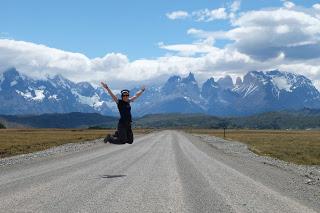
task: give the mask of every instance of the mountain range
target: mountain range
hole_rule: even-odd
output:
[[[201,113],[219,116],[233,116],[252,115],[257,113],[284,110],[292,110],[301,109],[305,107],[315,109],[320,108],[320,94],[313,84],[312,81],[305,76],[283,71],[276,70],[272,71],[251,71],[244,75],[243,80],[238,77],[234,83],[230,76],[226,76],[217,80],[210,78],[200,86],[196,80],[194,74],[190,73],[185,77],[175,75],[170,77],[162,86],[149,86],[144,94],[133,104],[132,111],[135,116],[142,116],[147,114],[166,113]],[[117,115],[117,108],[109,96],[101,87],[96,87],[87,82],[76,83],[69,80],[60,75],[40,80],[33,79],[21,73],[14,68],[11,68],[0,74],[0,114],[12,115],[21,114],[66,113],[72,112],[99,113],[105,115]],[[131,88],[131,94],[134,94],[139,88]]]

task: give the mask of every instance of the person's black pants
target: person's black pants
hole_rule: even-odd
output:
[[[123,144],[127,143],[132,144],[133,142],[133,133],[131,127],[131,123],[125,123],[119,122],[118,125],[117,130],[114,135],[113,135],[109,141],[110,143],[117,144]]]

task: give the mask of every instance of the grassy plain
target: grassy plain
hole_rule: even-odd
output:
[[[320,131],[290,131],[268,130],[227,130],[225,139],[230,140],[238,141],[247,144],[250,150],[260,155],[269,156],[283,160],[288,162],[292,162],[297,164],[314,165],[320,165]],[[185,131],[190,133],[201,134],[206,134],[214,136],[224,138],[223,130],[199,129],[189,129]]]
[[[25,154],[28,153],[47,149],[56,146],[68,143],[75,143],[92,140],[100,138],[104,138],[108,133],[114,133],[114,129],[103,130],[87,129],[0,129],[0,158],[21,154]],[[134,134],[144,134],[149,132],[152,130],[144,129],[134,129]]]

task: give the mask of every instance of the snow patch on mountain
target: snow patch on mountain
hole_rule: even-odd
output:
[[[30,94],[32,93],[28,91],[24,92],[17,90],[16,89],[16,93],[22,96],[26,99],[31,99],[34,97]]]
[[[0,75],[0,91],[2,91],[2,84],[5,80],[5,78],[2,72]]]
[[[104,102],[107,106],[112,112],[117,112],[118,111],[117,104],[112,100],[108,100],[110,101],[104,101]],[[147,102],[144,104],[149,104]]]
[[[35,97],[31,98],[36,101],[41,101],[45,98],[44,91],[45,90],[37,90],[33,91],[35,92]]]
[[[244,97],[246,97],[251,94],[255,92],[254,91],[259,87],[257,85],[251,84],[250,84],[248,88],[247,88],[245,92]]]
[[[15,80],[11,82],[10,85],[11,87],[16,85],[18,82]]]
[[[97,94],[93,94],[95,95],[89,97],[85,96],[82,95],[77,92],[77,91],[73,89],[71,90],[72,94],[73,94],[78,98],[79,102],[83,104],[88,105],[96,109],[100,107],[101,107],[104,102],[105,101],[101,101],[99,96]]]
[[[285,77],[274,77],[272,80],[273,84],[280,90],[284,90],[288,92],[292,92],[291,87],[292,86]]]
[[[61,87],[65,89],[70,88],[71,88],[70,85],[71,81],[68,80],[64,78],[60,75],[57,75],[52,78],[49,78],[50,83],[55,87]]]
[[[34,95],[32,95],[32,91],[26,90],[28,91],[23,92],[18,90],[16,90],[16,93],[22,96],[27,100],[41,101],[45,98],[44,91],[42,90],[34,90]]]
[[[56,100],[56,101],[60,100],[56,94],[52,95],[51,95],[47,98],[50,100]]]

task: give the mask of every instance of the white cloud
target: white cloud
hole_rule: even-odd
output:
[[[227,33],[227,36],[234,41],[234,45],[239,51],[252,57],[261,60],[270,59],[279,55],[279,53],[284,53],[285,57],[293,60],[302,59],[320,58],[320,42],[319,38],[320,34],[320,20],[312,15],[302,11],[280,8],[281,9],[253,11],[245,13],[236,20],[234,22],[234,28]]]
[[[33,43],[0,38],[0,71],[12,66],[28,75],[35,77],[44,77],[48,75],[60,74],[74,81],[88,81],[96,83],[103,79],[112,83],[116,89],[124,85],[128,87],[142,81],[157,83],[162,79],[174,74],[184,75],[191,71],[195,73],[201,81],[213,76],[221,76],[227,74],[234,76],[240,76],[251,70],[266,70],[277,69],[294,72],[305,75],[314,81],[320,89],[320,20],[313,9],[294,7],[290,9],[282,8],[265,9],[241,13],[239,17],[235,16],[229,30],[211,32],[191,27],[186,33],[197,39],[191,43],[165,44],[160,42],[158,47],[168,51],[165,56],[153,59],[143,59],[130,61],[127,56],[120,53],[109,53],[102,57],[91,59],[82,54],[69,52]],[[229,40],[227,45],[220,48],[214,45],[221,39]],[[204,14],[202,21],[209,21],[211,13],[209,9]],[[225,18],[225,14],[219,17]],[[191,16],[196,14],[187,14]]]
[[[116,88],[123,86],[129,86],[141,81],[147,81],[158,82],[160,77],[176,74],[186,74],[191,71],[197,72],[198,69],[203,69],[205,59],[202,57],[176,56],[166,56],[155,59],[143,59],[131,61],[125,55],[118,53],[110,53],[103,57],[91,59],[82,54],[69,52],[41,45],[28,42],[5,39],[0,39],[0,70],[1,72],[10,67],[15,67],[23,73],[34,78],[44,78],[58,74],[60,74],[69,79],[77,82],[82,81],[88,81],[92,83],[97,83],[101,80],[105,80],[110,83]],[[169,45],[167,48],[170,49]]]
[[[44,78],[49,75],[50,76],[60,74],[69,79],[77,82],[82,81],[88,81],[92,83],[98,83],[101,79],[111,83],[116,89],[122,86],[130,86],[142,81],[148,81],[154,83],[159,83],[159,79],[168,77],[174,74],[184,75],[191,71],[197,74],[201,74],[206,77],[211,76],[216,69],[225,71],[228,70],[231,72],[239,73],[239,67],[244,67],[246,63],[251,63],[249,57],[238,52],[225,49],[221,49],[211,46],[209,41],[205,41],[187,45],[168,45],[160,44],[161,48],[181,53],[177,55],[169,55],[153,59],[143,59],[131,61],[125,55],[118,53],[110,53],[103,57],[91,59],[82,54],[69,52],[41,45],[28,42],[4,39],[0,39],[0,64],[5,66],[0,67],[1,72],[10,67],[15,67],[20,71],[25,74],[35,78]],[[191,56],[196,53],[204,53],[197,57]],[[182,54],[186,52],[190,52],[190,54]]]
[[[238,14],[237,12],[240,10],[241,2],[240,0],[235,0],[229,7],[230,12],[228,16],[231,21],[233,21],[235,18],[236,20],[236,18]]]
[[[232,12],[236,12],[240,9],[241,3],[241,1],[239,0],[237,0],[233,2],[230,6],[230,11]]]
[[[201,40],[209,39],[215,41],[220,39],[229,40],[228,45],[221,49],[217,48],[212,48],[208,45],[204,47],[196,43],[189,44],[167,45],[164,47],[168,50],[175,51],[179,55],[194,53],[205,53],[207,69],[219,70],[220,74],[227,71],[233,75],[246,72],[249,70],[268,70],[277,69],[289,71],[305,75],[315,82],[320,82],[320,63],[318,63],[320,56],[320,19],[314,11],[308,8],[296,7],[288,1],[283,2],[288,7],[280,8],[271,8],[241,13],[240,17],[235,17],[232,21],[231,29],[227,31],[215,31],[211,32],[194,28],[189,29],[187,33]],[[319,7],[314,5],[314,9]],[[319,83],[317,85],[319,89]]]
[[[169,19],[173,20],[180,19],[184,19],[188,17],[189,16],[188,12],[179,10],[180,11],[174,11],[170,13],[167,13],[166,15]]]
[[[129,62],[125,55],[117,53],[111,53],[101,58],[90,59],[84,55],[79,53],[74,53],[48,47],[44,45],[41,45],[28,42],[5,39],[0,39],[0,68],[3,72],[6,68],[15,67],[22,72],[32,77],[39,78],[44,78],[49,75],[50,76],[60,74],[74,81],[97,81],[104,78],[110,79],[115,78],[117,81],[117,70],[126,67]]]
[[[314,4],[313,7],[314,9],[319,10],[320,10],[320,4],[318,3],[316,4]]]
[[[207,22],[220,19],[227,19],[228,15],[227,16],[226,9],[224,8],[217,8],[219,9],[214,9],[212,10],[206,9],[195,11],[192,14],[193,17],[198,21],[202,21]]]
[[[288,25],[279,25],[281,26],[277,26],[275,30],[276,32],[276,33],[280,34],[284,34],[290,32],[290,29]]]
[[[293,8],[295,5],[293,2],[288,1],[284,1],[283,5],[285,5],[283,6],[289,9]]]
[[[219,49],[213,46],[212,47],[213,40],[209,39],[207,39],[201,42],[197,42],[192,44],[182,44],[168,45],[160,44],[159,47],[166,50],[178,52],[180,56],[192,56],[199,53],[205,53],[214,52],[218,50]]]
[[[92,60],[91,59],[91,63],[92,69],[97,70],[103,70],[107,68],[109,69],[113,69],[122,68],[126,66],[129,62],[128,58],[124,55],[119,53],[110,53],[112,54],[108,54],[101,58],[96,58]]]
[[[204,39],[208,38],[215,39],[228,39],[227,32],[225,31],[218,31],[210,32],[199,29],[194,28],[190,28],[189,30],[188,28],[187,34],[192,35],[198,38]]]
[[[216,20],[232,19],[236,18],[238,10],[239,11],[240,10],[241,2],[240,0],[235,0],[227,7],[229,8],[220,7],[222,8],[209,9],[207,8],[199,10],[194,11],[190,13],[180,10],[165,14],[168,18],[173,20],[178,19],[185,19],[189,17],[199,22],[210,22]],[[227,13],[230,12],[229,14]]]

